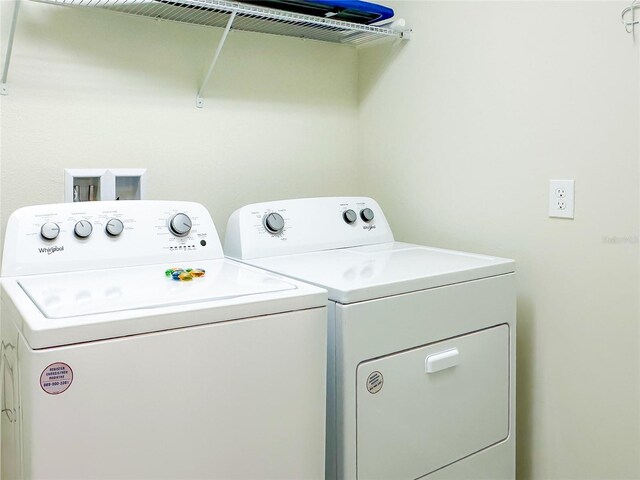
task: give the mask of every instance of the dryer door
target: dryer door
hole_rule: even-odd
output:
[[[357,369],[357,470],[359,479],[413,479],[423,476],[503,440],[509,436],[509,328],[506,324],[362,363]]]

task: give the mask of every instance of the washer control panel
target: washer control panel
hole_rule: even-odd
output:
[[[247,259],[307,252],[364,245],[393,242],[393,236],[384,214],[375,200],[365,197],[327,197],[278,201],[248,205],[234,212],[228,221],[225,243],[225,253],[232,258]]]
[[[112,202],[94,202],[68,203],[26,207],[18,210],[11,215],[6,230],[2,271],[2,276],[37,274],[173,262],[214,259],[223,257],[221,245],[210,214],[204,206],[190,202],[150,201],[116,201]]]

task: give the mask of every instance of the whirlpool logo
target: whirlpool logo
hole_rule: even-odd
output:
[[[61,252],[64,251],[64,246],[52,246],[54,247],[39,248],[39,253],[44,254],[50,255],[57,252]]]
[[[371,231],[371,230],[376,228],[376,226],[374,225],[366,225],[362,227],[364,231],[365,230]]]

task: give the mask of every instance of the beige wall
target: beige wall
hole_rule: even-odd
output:
[[[205,109],[195,109],[196,88],[212,57],[222,30],[168,23],[107,12],[91,11],[22,2],[9,81],[10,95],[2,98],[2,165],[1,194],[3,226],[12,210],[24,205],[63,201],[63,168],[68,167],[148,167],[148,199],[182,199],[203,202],[213,213],[215,222],[222,231],[232,210],[248,202],[311,195],[342,194],[349,192],[354,179],[357,132],[357,50],[337,45],[232,31],[205,94]],[[2,1],[4,27],[10,15],[9,2]]]
[[[365,192],[377,198],[388,215],[398,239],[512,257],[517,260],[519,290],[517,406],[518,478],[523,479],[640,479],[639,314],[639,116],[640,75],[637,49],[619,22],[620,12],[629,2],[415,2],[394,3],[415,28],[414,38],[404,46],[386,46],[360,51],[360,168]],[[550,178],[574,178],[577,184],[575,221],[547,218],[547,187]],[[606,244],[605,237],[628,237],[628,243]]]
[[[247,202],[288,197],[355,193],[375,195],[386,210],[398,239],[515,257],[519,268],[518,466],[520,479],[640,478],[639,434],[638,243],[604,243],[603,237],[637,237],[639,228],[640,82],[638,51],[618,21],[621,9],[629,2],[390,2],[416,28],[412,42],[361,49],[233,32],[207,90],[204,110],[194,108],[195,91],[221,31],[24,2],[10,77],[10,96],[1,98],[0,215],[3,226],[10,212],[23,205],[62,201],[64,167],[148,167],[149,197],[200,201],[210,208],[221,231],[231,210]],[[551,220],[545,215],[548,178],[576,179],[576,220]]]

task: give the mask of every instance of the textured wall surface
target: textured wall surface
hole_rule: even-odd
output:
[[[363,182],[386,210],[398,239],[516,258],[519,282],[517,411],[518,475],[520,479],[640,479],[639,394],[639,159],[639,108],[640,79],[637,49],[619,22],[620,12],[629,2],[482,2],[404,2],[395,4],[416,30],[413,39],[407,45],[363,50],[360,57],[360,171],[364,173]],[[548,179],[576,179],[575,221],[547,218]]]
[[[137,167],[148,168],[148,199],[179,199],[203,202],[212,212],[216,223],[222,231],[231,212],[245,203],[290,197],[349,193],[354,180],[357,133],[357,51],[346,46],[232,31],[205,92],[205,108],[195,108],[196,91],[214,53],[222,30],[150,20],[113,13],[22,2],[10,75],[10,95],[2,98],[1,202],[3,226],[12,210],[24,205],[56,202],[64,200],[64,168]],[[12,2],[2,2],[5,27]]]
[[[10,96],[0,97],[0,227],[14,209],[25,205],[63,201],[63,168],[138,167],[148,168],[148,198],[200,201],[210,209],[222,235],[229,213],[245,203],[279,198],[362,193],[376,197],[386,211],[398,239],[516,258],[518,268],[518,476],[522,479],[640,479],[639,229],[640,217],[640,55],[619,22],[619,13],[629,2],[443,2],[388,2],[415,27],[412,41],[360,49],[232,31],[205,95],[205,109],[195,109],[195,93],[222,31],[109,14],[23,2],[9,82]],[[576,179],[576,220],[547,218],[547,183],[550,178]],[[10,12],[11,2],[2,2],[3,38]]]

